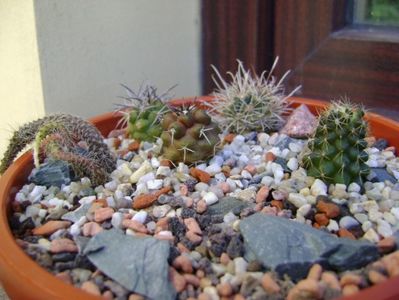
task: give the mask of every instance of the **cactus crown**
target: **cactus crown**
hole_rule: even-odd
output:
[[[369,168],[366,163],[368,156],[365,150],[367,143],[364,138],[366,137],[368,126],[367,122],[363,119],[365,112],[363,108],[357,105],[351,103],[347,100],[333,102],[330,107],[320,114],[317,127],[313,137],[309,142],[302,159],[303,165],[308,171],[308,175],[319,178],[328,183],[343,183],[347,185],[353,182],[362,184],[369,172]]]
[[[164,131],[161,135],[163,142],[163,147],[162,152],[164,157],[174,162],[179,162],[192,163],[204,160],[215,153],[215,148],[220,142],[219,136],[220,130],[217,124],[213,122],[207,112],[196,105],[186,106],[184,105],[179,107],[171,107],[171,111],[165,114],[161,124]]]
[[[238,68],[235,74],[230,72],[226,73],[232,78],[232,83],[227,83],[222,77],[216,68],[212,67],[218,77],[213,79],[218,89],[214,92],[215,100],[209,104],[213,111],[217,112],[215,118],[224,130],[241,134],[241,133],[251,131],[270,131],[278,129],[281,125],[283,121],[282,115],[287,111],[288,104],[287,98],[294,94],[300,87],[295,88],[287,97],[284,93],[283,82],[289,72],[288,70],[278,82],[272,74],[278,61],[277,57],[271,69],[267,76],[265,71],[259,76],[256,75],[252,76],[250,70],[245,70],[242,62],[238,60]]]
[[[103,143],[103,138],[99,131],[91,124],[84,120],[78,117],[66,114],[54,114],[31,122],[24,125],[14,132],[0,165],[0,173],[3,173],[7,169],[19,152],[23,150],[25,146],[35,141],[34,150],[34,159],[36,167],[40,167],[40,162],[42,158],[47,157],[66,161],[70,163],[77,176],[87,176],[91,179],[92,183],[97,185],[105,182],[108,178],[108,174],[115,169],[115,160],[109,151],[107,145]]]
[[[123,105],[121,105],[117,111],[123,115],[123,117],[120,122],[123,127],[127,126],[127,131],[130,137],[136,139],[144,141],[153,141],[158,137],[159,137],[162,131],[160,124],[163,114],[169,111],[168,106],[164,103],[169,97],[170,90],[174,88],[174,86],[169,89],[160,95],[157,94],[157,90],[154,86],[148,85],[141,85],[137,92],[135,92],[126,86],[122,85],[125,89],[127,93],[128,97],[122,97],[127,102]]]

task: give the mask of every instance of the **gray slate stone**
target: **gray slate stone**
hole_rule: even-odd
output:
[[[315,263],[321,264],[324,268],[339,271],[359,268],[379,258],[377,247],[372,243],[365,241],[357,241],[344,238],[337,238],[329,233],[318,230],[306,225],[290,220],[278,217],[257,213],[245,219],[240,222],[240,229],[243,236],[245,249],[245,257],[249,260],[257,259],[266,267],[273,269],[281,275],[286,274],[290,276],[293,280],[298,280],[306,276],[311,265]]]
[[[62,219],[65,220],[70,221],[74,223],[78,221],[81,217],[86,216],[86,215],[88,211],[91,206],[91,204],[84,204],[82,205],[73,211],[67,213],[62,216]]]
[[[73,170],[67,162],[59,160],[50,160],[45,163],[41,165],[39,169],[36,170],[30,175],[29,180],[34,183],[38,185],[43,185],[47,187],[54,186],[61,187],[62,184],[68,184],[72,181],[75,180],[75,176]]]
[[[145,238],[141,237],[139,238],[125,235],[120,229],[110,229],[102,232],[93,237],[85,247],[84,252],[92,263],[102,272],[130,291],[143,295],[151,299],[175,299],[177,293],[168,278],[168,267],[169,246],[168,242],[155,239],[151,237]]]
[[[386,168],[370,168],[370,173],[368,176],[371,182],[385,182],[385,180],[387,180],[393,183],[395,183],[397,182],[396,178],[387,171]]]
[[[249,206],[249,203],[245,202],[234,197],[224,197],[214,204],[209,206],[207,209],[207,213],[211,215],[224,215],[231,211],[235,212],[235,211],[244,209],[245,208]]]

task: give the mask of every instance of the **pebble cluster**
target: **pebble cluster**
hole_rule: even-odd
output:
[[[399,227],[399,159],[395,155],[395,149],[382,140],[368,139],[369,166],[376,169],[364,186],[338,184],[328,186],[320,180],[307,176],[306,171],[299,166],[299,157],[307,140],[291,138],[284,134],[251,133],[244,136],[230,134],[224,137],[224,146],[209,162],[190,167],[182,163],[172,167],[170,162],[159,158],[161,143],[140,143],[126,138],[121,131],[114,131],[105,141],[118,156],[117,168],[111,175],[111,180],[103,186],[92,187],[89,179],[85,178],[60,188],[26,184],[16,195],[10,224],[18,242],[28,255],[59,278],[88,292],[109,299],[142,299],[143,297],[128,290],[102,273],[80,252],[79,237],[92,237],[105,230],[116,227],[133,236],[150,236],[171,242],[169,275],[180,299],[330,299],[343,295],[350,295],[368,286],[379,283],[399,273],[399,252],[392,252],[397,248],[394,234]],[[244,244],[239,229],[240,220],[256,212],[274,215],[307,224],[338,236],[353,239],[366,239],[377,244],[382,254],[389,254],[363,269],[336,274],[316,264],[310,270],[307,278],[295,283],[288,278],[279,278],[276,273],[266,270],[256,261],[247,262],[244,257]],[[246,205],[223,214],[211,213],[211,207],[226,197],[234,197]]]

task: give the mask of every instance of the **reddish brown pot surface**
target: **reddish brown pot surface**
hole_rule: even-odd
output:
[[[28,152],[18,158],[0,178],[0,280],[11,299],[32,299],[36,300],[53,299],[77,300],[90,299],[103,299],[98,297],[92,296],[81,290],[63,282],[48,272],[27,256],[16,243],[9,227],[7,218],[10,212],[10,204],[18,190],[22,187],[33,167],[32,154]],[[399,123],[375,114],[369,113],[367,118],[371,126],[372,134],[377,137],[387,139],[390,145],[399,149]],[[389,300],[399,299],[399,276],[383,283],[364,290],[354,296],[343,298],[347,300],[361,299],[366,300],[384,299]],[[105,136],[114,129],[119,118],[116,114],[106,113],[90,120]],[[294,97],[290,99],[292,107],[296,107],[302,103],[308,105],[312,112],[316,113],[326,107],[326,102],[315,100]],[[174,100],[174,104],[190,103],[194,98]],[[212,97],[200,97],[201,100],[210,101]]]

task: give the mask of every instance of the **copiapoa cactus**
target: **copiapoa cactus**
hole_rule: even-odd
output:
[[[175,87],[172,87],[166,92],[160,95],[157,94],[157,90],[154,86],[148,85],[142,85],[137,92],[135,92],[123,84],[122,86],[126,89],[128,96],[123,98],[127,101],[118,111],[124,115],[122,122],[124,126],[127,126],[128,136],[136,140],[153,142],[156,138],[160,136],[162,132],[162,128],[160,122],[163,114],[169,110],[167,105],[163,102],[168,99],[168,92]]]
[[[362,184],[369,172],[369,168],[366,162],[368,159],[368,154],[364,151],[368,144],[364,139],[367,133],[368,127],[367,123],[363,118],[365,113],[363,108],[357,105],[351,104],[347,100],[334,102],[325,111],[320,114],[317,127],[313,137],[309,142],[302,159],[303,165],[308,171],[308,175],[318,178],[328,183],[342,183],[347,185],[353,182]]]
[[[300,87],[298,87],[287,95],[284,94],[283,81],[289,73],[288,70],[278,82],[272,74],[278,61],[277,57],[267,77],[264,71],[260,77],[256,75],[252,76],[250,70],[245,70],[242,62],[238,60],[238,68],[235,74],[228,72],[233,82],[227,83],[222,77],[216,68],[212,66],[218,78],[214,79],[217,89],[214,94],[215,98],[209,105],[215,113],[215,118],[221,126],[223,130],[239,134],[252,131],[271,131],[279,129],[283,122],[283,115],[287,110],[288,105],[287,98],[294,94]]]
[[[191,164],[195,162],[204,160],[214,154],[215,148],[220,142],[219,136],[220,130],[217,124],[213,122],[206,111],[194,105],[187,107],[183,106],[176,108],[172,108],[172,111],[165,114],[161,123],[163,130],[161,137],[163,144],[162,152],[164,157],[174,162],[182,162]]]
[[[116,160],[111,154],[106,144],[103,143],[103,138],[99,131],[93,125],[78,117],[66,114],[55,114],[31,122],[24,125],[14,132],[0,165],[0,173],[4,173],[18,154],[27,145],[34,141],[34,161],[36,167],[40,167],[40,160],[45,157],[68,162],[72,167],[76,175],[81,177],[86,176],[90,178],[92,183],[96,185],[105,183],[109,176],[108,176],[116,167]]]

